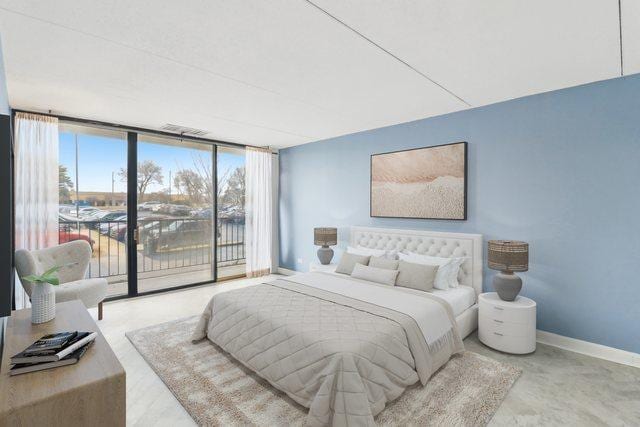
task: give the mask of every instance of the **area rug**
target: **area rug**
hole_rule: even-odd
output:
[[[221,349],[206,339],[194,345],[189,339],[199,317],[194,317],[166,323],[126,333],[128,338],[193,418],[197,424],[209,426],[302,426],[306,417],[307,409],[299,405],[236,361]],[[519,369],[475,353],[467,351],[453,357],[443,368],[436,372],[426,386],[415,385],[407,389],[402,396],[387,406],[375,419],[377,424],[388,426],[479,426],[487,424],[521,373]]]

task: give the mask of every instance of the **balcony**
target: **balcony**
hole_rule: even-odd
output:
[[[139,292],[146,292],[213,280],[212,221],[210,218],[185,218],[149,219],[143,218],[138,221],[139,238],[137,248],[137,271]],[[59,239],[60,243],[81,239],[91,243],[93,250],[88,276],[94,278],[107,278],[109,285],[108,296],[127,295],[127,220],[72,220],[61,218],[59,222]],[[245,274],[244,217],[219,219],[215,238],[217,245],[215,264],[218,278],[241,276]]]

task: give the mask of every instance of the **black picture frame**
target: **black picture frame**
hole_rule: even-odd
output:
[[[454,221],[466,221],[468,218],[468,205],[467,201],[468,183],[468,142],[464,141],[456,142],[431,146],[414,148],[402,150],[398,150],[380,153],[371,154],[370,159],[370,217],[375,218],[417,219],[431,220]],[[373,179],[373,161],[374,157],[379,156],[403,152],[421,150],[425,150],[459,144],[463,144],[464,150],[464,197],[463,218],[436,218],[424,217],[402,216],[394,216],[374,215],[372,210],[373,198]]]

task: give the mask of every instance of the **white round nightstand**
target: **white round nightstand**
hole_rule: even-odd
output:
[[[325,265],[321,264],[318,260],[314,262],[310,262],[309,265],[309,271],[312,272],[332,272],[336,270],[337,264],[336,263],[332,263]]]
[[[514,301],[504,301],[500,299],[496,292],[491,293],[484,293],[479,296],[479,328],[478,335],[481,342],[490,347],[500,351],[516,354],[526,354],[536,351],[536,302],[528,298],[519,295]]]

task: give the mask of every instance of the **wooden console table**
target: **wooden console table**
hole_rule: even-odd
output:
[[[5,338],[5,347],[0,370],[0,426],[124,426],[126,421],[125,382],[125,371],[85,307],[79,300],[56,304],[56,318],[46,323],[34,325],[30,321],[31,309],[14,311],[8,319]],[[77,364],[10,377],[8,373],[10,365],[9,361],[11,356],[21,351],[40,337],[49,333],[74,330],[83,331],[97,331],[98,335],[94,343],[83,357]]]

